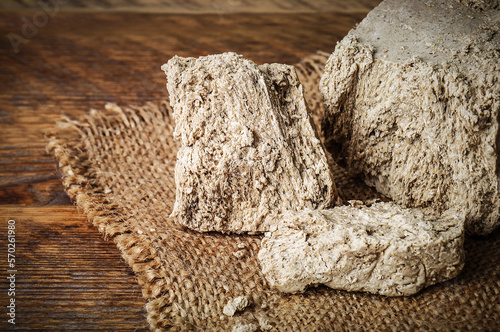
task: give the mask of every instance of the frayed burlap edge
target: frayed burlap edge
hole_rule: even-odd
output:
[[[127,263],[133,270],[140,285],[145,298],[151,298],[161,292],[161,277],[157,272],[163,268],[148,234],[136,234],[125,219],[129,212],[123,211],[120,206],[109,200],[107,192],[97,185],[96,178],[89,173],[90,161],[88,153],[93,142],[91,138],[93,132],[99,132],[98,127],[107,128],[112,128],[114,123],[120,123],[130,128],[135,126],[137,122],[145,120],[163,123],[173,129],[170,106],[167,101],[159,104],[149,103],[141,107],[121,108],[114,104],[107,104],[104,113],[94,110],[77,121],[63,116],[63,121],[59,122],[56,129],[46,135],[49,140],[47,151],[56,157],[65,191],[81,212],[85,214],[106,240],[113,240]]]

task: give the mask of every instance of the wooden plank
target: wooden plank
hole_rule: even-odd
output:
[[[334,1],[328,0],[311,0],[307,1],[297,0],[216,0],[212,1],[198,0],[187,1],[183,0],[110,0],[102,1],[60,0],[45,0],[46,3],[53,4],[50,8],[56,10],[78,12],[112,12],[173,13],[205,14],[212,13],[218,14],[237,13],[288,13],[321,12],[345,12],[368,11],[375,7],[382,0],[338,0]],[[32,10],[42,10],[38,0],[3,0],[0,4],[0,10],[9,11]]]
[[[37,328],[64,330],[78,329],[89,330],[105,330],[114,331],[147,330],[144,307],[145,303],[132,271],[122,259],[113,242],[105,242],[96,229],[72,206],[21,207],[16,205],[2,205],[0,209],[0,229],[2,234],[7,234],[8,220],[15,220],[16,246],[15,258],[16,296],[16,327],[25,330]],[[0,268],[3,277],[0,282],[1,290],[9,289],[5,273],[12,268],[6,266],[7,261],[4,256],[0,261]],[[7,249],[6,236],[0,238],[0,247],[5,253]],[[0,319],[0,330],[5,330],[8,326],[5,319]]]

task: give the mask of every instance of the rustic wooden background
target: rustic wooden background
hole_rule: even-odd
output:
[[[380,1],[373,0],[353,1],[304,1],[224,0],[205,2],[200,0],[184,1],[123,0],[91,1],[45,0],[45,4],[59,2],[45,15],[37,0],[0,1],[0,159],[0,269],[1,303],[0,330],[50,330],[129,331],[148,330],[142,295],[131,270],[121,258],[114,243],[104,241],[99,233],[73,205],[63,191],[54,158],[46,153],[44,135],[64,113],[77,118],[92,108],[101,109],[107,101],[124,105],[156,101],[165,97],[165,78],[159,67],[173,55],[196,56],[227,51],[235,51],[259,63],[270,62],[294,63],[317,50],[332,51],[336,43]],[[11,219],[16,221],[16,325],[7,324],[5,309],[9,299],[7,295],[7,222]]]
[[[380,0],[269,0],[41,0],[48,3],[57,1],[66,12],[112,12],[171,13],[185,13],[189,14],[200,13],[290,13],[308,12],[312,13],[323,12],[366,12],[370,10],[380,2]],[[39,9],[39,0],[1,0],[0,9],[12,10]]]

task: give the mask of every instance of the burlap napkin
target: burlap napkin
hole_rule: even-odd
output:
[[[126,108],[110,105],[101,111],[94,111],[78,120],[65,119],[50,136],[48,148],[57,158],[66,192],[106,238],[113,240],[136,275],[147,303],[147,317],[152,330],[231,330],[236,327],[263,330],[327,331],[336,330],[475,330],[500,330],[500,231],[487,237],[466,239],[467,258],[465,268],[461,275],[453,280],[431,287],[412,297],[392,298],[362,293],[339,291],[320,286],[298,295],[281,294],[270,288],[261,272],[257,258],[261,237],[251,236],[224,235],[216,233],[202,234],[181,228],[169,217],[175,197],[174,168],[176,159],[177,143],[172,139],[173,121],[167,100],[160,103]],[[308,102],[316,122],[322,114],[322,104],[318,89],[319,80],[327,55],[318,53],[302,61],[296,68],[304,85]],[[336,181],[346,199],[370,200],[381,196],[357,180],[349,178],[343,170],[334,165]],[[245,310],[230,317],[223,314],[223,307],[232,299],[243,294],[249,298],[250,304]]]

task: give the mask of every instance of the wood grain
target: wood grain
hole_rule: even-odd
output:
[[[48,3],[56,3],[60,11],[83,12],[112,12],[171,13],[201,13],[205,14],[210,13],[214,14],[239,13],[302,13],[307,12],[311,13],[326,12],[367,12],[379,4],[382,0],[311,0],[307,1],[299,0],[213,0],[209,1],[203,0],[103,0],[86,1],[78,0],[44,0]],[[38,0],[3,0],[0,4],[0,10],[8,11],[31,10],[42,10]]]
[[[14,205],[0,206],[1,221],[0,226],[2,235],[7,233],[7,220],[15,220],[16,242],[16,328],[24,331],[32,329],[68,330],[74,329],[91,331],[104,330],[115,331],[148,330],[144,317],[145,313],[144,304],[139,285],[135,281],[133,273],[121,258],[120,254],[113,243],[103,241],[101,236],[90,223],[87,223],[84,216],[76,212],[73,206],[22,207]],[[5,273],[9,270],[4,257],[0,262],[2,277],[0,283],[2,290],[9,289]],[[0,322],[0,330],[4,331],[10,327],[3,316]],[[7,248],[6,237],[2,236],[0,246],[5,253]],[[1,303],[7,305],[4,291]]]
[[[16,220],[18,248],[18,326],[20,330],[40,329],[110,331],[147,329],[141,293],[133,275],[113,243],[104,241],[95,228],[77,211],[64,193],[53,157],[46,154],[44,134],[51,129],[63,113],[77,118],[92,108],[101,109],[107,101],[123,105],[157,101],[166,97],[165,78],[159,67],[173,55],[196,56],[227,51],[235,51],[257,62],[280,62],[292,64],[317,50],[332,51],[337,41],[343,37],[352,26],[366,15],[366,11],[343,13],[257,14],[199,14],[195,15],[163,14],[57,13],[15,52],[7,36],[11,32],[23,37],[23,19],[33,20],[33,11],[0,13],[0,129],[0,230],[5,234],[8,219]],[[0,302],[6,304],[6,261],[3,257],[0,261],[2,296]],[[0,321],[0,330],[11,328],[3,317]],[[0,250],[6,250],[6,237],[1,237]]]

